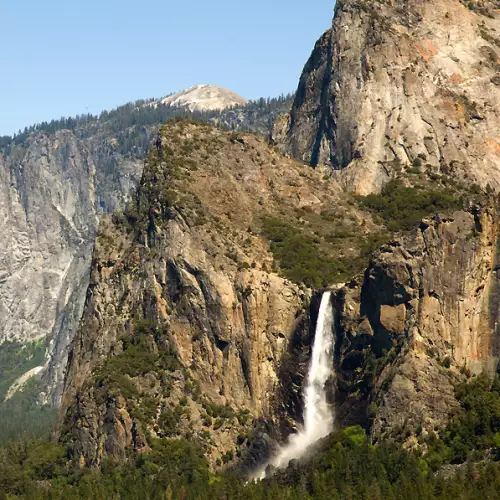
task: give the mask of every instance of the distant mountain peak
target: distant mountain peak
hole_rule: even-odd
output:
[[[246,99],[235,93],[222,87],[216,85],[200,84],[166,97],[156,102],[156,104],[162,104],[189,109],[191,111],[202,111],[221,110],[237,106],[245,106],[248,102]]]

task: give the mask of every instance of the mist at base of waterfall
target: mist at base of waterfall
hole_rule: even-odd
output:
[[[315,443],[332,432],[334,420],[334,407],[328,403],[328,382],[334,376],[333,357],[335,345],[334,330],[334,320],[333,307],[331,301],[331,292],[327,291],[323,294],[319,311],[315,334],[305,387],[303,392],[304,400],[304,424],[296,433],[291,435],[285,445],[279,448],[277,453],[254,475],[254,479],[264,479],[269,466],[278,469],[287,467],[290,461],[304,457]]]

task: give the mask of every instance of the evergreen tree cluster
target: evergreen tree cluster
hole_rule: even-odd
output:
[[[59,131],[68,130],[72,132],[80,139],[88,139],[94,137],[113,139],[112,143],[118,153],[126,157],[137,158],[145,157],[149,149],[151,141],[157,131],[156,127],[172,118],[178,117],[191,118],[214,123],[224,128],[268,134],[276,116],[289,110],[293,100],[292,93],[274,98],[262,98],[250,102],[245,106],[223,110],[203,111],[190,111],[184,108],[162,104],[152,99],[130,102],[111,111],[104,111],[99,115],[86,114],[39,123],[26,128],[13,136],[0,136],[0,154],[9,155],[18,147],[26,147],[34,134],[40,133],[53,134]]]
[[[230,500],[234,499],[265,500],[289,499],[293,500],[322,499],[355,500],[419,500],[500,499],[500,462],[498,436],[499,429],[500,385],[498,376],[493,382],[482,376],[456,388],[462,409],[446,428],[424,438],[427,445],[411,450],[394,441],[382,441],[374,445],[361,427],[348,427],[326,438],[311,458],[300,461],[292,461],[287,468],[262,481],[250,481],[236,470],[218,474],[210,472],[202,451],[197,445],[184,439],[149,439],[150,453],[132,456],[124,465],[105,460],[100,469],[82,468],[68,458],[68,451],[64,445],[44,440],[15,440],[0,446],[0,499],[137,499]],[[460,440],[468,447],[467,454],[457,456],[453,451]],[[441,462],[436,462],[436,454],[440,454]]]

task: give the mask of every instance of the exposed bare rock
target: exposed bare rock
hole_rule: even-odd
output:
[[[119,170],[113,171],[104,168],[103,153],[93,148],[93,143],[80,141],[70,132],[62,131],[52,135],[39,134],[33,137],[28,147],[20,148],[6,159],[0,155],[0,293],[0,342],[18,340],[22,342],[46,338],[50,339],[46,369],[50,396],[56,403],[60,395],[68,347],[82,313],[86,291],[94,237],[99,217],[123,204],[142,169],[141,163],[123,161]]]
[[[341,342],[339,368],[340,391],[344,398],[339,410],[344,421],[359,421],[371,417],[373,436],[400,434],[402,430],[413,431],[420,425],[428,431],[445,424],[458,405],[454,396],[454,385],[468,373],[494,372],[500,356],[500,337],[498,329],[499,294],[497,242],[499,234],[498,215],[495,210],[485,208],[475,213],[457,212],[447,219],[434,218],[424,222],[413,235],[386,245],[374,258],[363,277],[343,289],[338,295],[339,322]],[[362,397],[352,398],[357,389]]]
[[[148,436],[165,437],[188,436],[202,445],[213,469],[237,456],[251,463],[255,446],[261,460],[275,439],[285,437],[300,420],[302,385],[317,306],[313,291],[288,281],[273,271],[273,258],[259,228],[265,216],[286,217],[289,212],[300,213],[326,214],[328,207],[335,206],[340,214],[348,200],[322,168],[311,169],[278,155],[257,137],[224,132],[210,127],[181,122],[165,126],[148,159],[135,204],[123,214],[104,219],[99,229],[83,321],[72,346],[58,433],[81,463],[97,467],[106,456],[124,460],[129,451],[148,452]],[[469,373],[492,372],[498,363],[500,344],[498,326],[500,297],[497,273],[498,212],[493,199],[483,205],[423,220],[418,229],[381,247],[364,273],[335,292],[337,348],[336,356],[337,392],[335,407],[338,425],[360,423],[371,429],[373,437],[409,435],[421,426],[425,433],[445,424],[458,406],[453,387]],[[346,216],[368,224],[352,206]]]
[[[137,197],[137,206],[122,217],[104,220],[99,231],[84,316],[72,350],[63,401],[62,439],[73,444],[74,454],[87,464],[98,465],[104,456],[123,457],[128,449],[140,448],[130,429],[141,425],[141,432],[161,436],[168,432],[163,415],[178,412],[177,431],[205,443],[212,466],[227,452],[241,453],[239,441],[260,417],[276,427],[293,425],[301,415],[300,388],[310,343],[309,316],[311,293],[273,272],[273,258],[258,229],[264,216],[276,215],[305,206],[320,212],[333,204],[340,205],[341,197],[335,183],[324,179],[321,172],[280,157],[261,139],[180,122],[166,126],[150,154]],[[113,386],[113,370],[105,368],[130,356],[129,343],[136,341],[141,322],[147,322],[147,334],[141,345],[152,357],[144,372],[129,373],[119,387]],[[210,404],[229,406],[232,417],[212,422],[206,415]],[[174,372],[159,364],[163,356],[175,352]],[[145,423],[136,410],[147,405],[154,409]],[[197,391],[184,389],[196,385]]]
[[[350,189],[362,194],[378,191],[387,180],[416,164],[431,172],[442,172],[472,183],[500,188],[500,144],[498,134],[500,123],[500,89],[498,85],[500,29],[499,12],[497,2],[460,2],[456,0],[394,0],[386,1],[345,0],[337,2],[333,25],[317,43],[304,69],[290,116],[276,123],[274,137],[283,152],[315,165],[325,163],[338,170],[339,179]]]
[[[229,108],[245,106],[248,102],[247,100],[235,93],[227,89],[214,85],[209,85],[205,84],[195,86],[167,97],[158,102],[165,105],[189,109],[191,111],[199,111],[222,110]],[[156,101],[150,104],[155,105]]]
[[[41,399],[58,405],[66,366],[68,345],[73,337],[83,310],[96,227],[101,216],[123,208],[138,183],[150,142],[157,134],[160,123],[178,113],[189,114],[191,109],[198,115],[228,128],[254,130],[268,136],[270,124],[281,109],[289,109],[291,99],[283,97],[272,103],[249,103],[229,90],[218,87],[201,85],[172,97],[167,104],[156,101],[137,101],[96,117],[82,117],[45,124],[41,127],[46,133],[32,130],[0,145],[0,286],[0,343],[18,340],[21,344],[29,341],[47,339],[48,347],[46,364],[43,376],[46,390]]]

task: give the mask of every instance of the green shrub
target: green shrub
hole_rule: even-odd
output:
[[[180,421],[180,415],[169,408],[165,406],[162,410],[158,423],[161,430],[164,435],[170,437],[177,435],[178,431],[178,425]]]
[[[453,209],[462,209],[464,202],[463,198],[456,195],[454,191],[446,188],[424,189],[405,187],[400,181],[394,180],[386,184],[380,194],[371,194],[364,197],[360,196],[357,198],[361,206],[377,214],[384,222],[390,231],[409,230],[418,226],[422,218],[438,212]]]
[[[443,367],[449,369],[451,366],[451,362],[452,364],[451,358],[448,356],[443,359],[441,364],[442,364]]]
[[[205,402],[204,401],[203,406],[210,417],[216,418],[220,417],[226,419],[232,418],[236,415],[233,409],[230,405],[219,405],[215,403]]]
[[[131,378],[143,376],[150,372],[176,371],[180,366],[174,348],[157,330],[152,322],[145,320],[135,320],[134,325],[134,335],[128,338],[123,339],[123,353],[107,358],[93,373],[98,386],[117,391],[128,398],[134,397],[139,395],[137,388]]]
[[[446,428],[439,433],[439,439],[431,437],[427,444],[433,453],[438,453],[443,461],[451,461],[451,463],[463,463],[475,452],[486,454],[490,449],[495,455],[500,448],[500,379],[498,374],[492,382],[486,375],[482,374],[469,383],[460,384],[456,389],[456,396],[461,406],[461,412],[455,416]]]
[[[325,253],[319,246],[318,238],[291,224],[275,218],[264,218],[263,223],[263,235],[270,240],[270,249],[284,276],[297,283],[303,283],[308,286],[318,288],[338,281],[349,270],[349,266],[344,262],[335,259]]]

